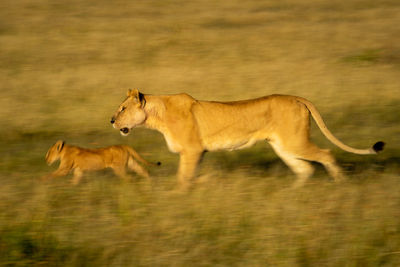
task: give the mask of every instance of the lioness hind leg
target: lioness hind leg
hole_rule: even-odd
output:
[[[308,162],[304,160],[303,160],[294,154],[290,151],[286,150],[279,146],[273,143],[271,143],[272,146],[274,150],[277,154],[292,171],[296,174],[297,178],[296,182],[293,185],[293,187],[300,187],[304,185],[304,184],[313,173],[314,171],[314,167]]]
[[[336,163],[336,161],[329,150],[320,148],[314,144],[308,141],[301,144],[303,145],[294,146],[295,148],[291,150],[295,158],[310,161],[318,162],[322,164],[325,168],[330,176],[332,176],[336,183],[344,179],[342,172],[340,168]]]
[[[335,181],[335,182],[339,182],[343,180],[344,180],[344,178],[343,173],[341,169],[337,164],[335,159],[331,153],[328,149],[321,149],[315,145],[313,143],[308,152],[304,157],[304,158],[311,161],[315,161],[321,163],[325,168],[330,176],[332,176]]]

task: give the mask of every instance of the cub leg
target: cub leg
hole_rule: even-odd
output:
[[[64,163],[66,162],[61,162],[59,168],[53,172],[49,174],[44,176],[42,179],[45,180],[52,178],[63,176],[67,176],[70,171],[72,167],[72,164]]]
[[[61,168],[58,169],[47,176],[49,178],[64,176],[65,176],[69,173],[69,169],[59,169]]]
[[[128,168],[135,172],[139,175],[146,178],[150,178],[148,171],[140,165],[134,160],[131,158],[129,158],[128,163]]]
[[[115,175],[125,180],[128,180],[128,176],[127,176],[125,167],[123,166],[119,166],[117,167],[112,167],[113,171],[114,171]]]

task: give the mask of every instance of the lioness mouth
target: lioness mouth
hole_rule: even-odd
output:
[[[121,127],[120,132],[124,134],[128,134],[130,130],[128,129],[130,128],[122,128]]]

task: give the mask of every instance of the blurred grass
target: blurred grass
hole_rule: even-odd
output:
[[[397,176],[365,171],[360,180],[339,185],[318,181],[297,191],[283,190],[288,184],[287,179],[280,180],[270,176],[264,177],[247,176],[247,172],[230,172],[220,177],[214,177],[185,195],[174,194],[169,190],[173,185],[174,177],[167,177],[159,181],[149,190],[145,181],[138,181],[127,186],[101,175],[77,187],[70,187],[66,181],[59,180],[48,184],[25,178],[24,183],[13,178],[4,178],[1,190],[1,215],[0,254],[4,265],[98,266],[134,266],[241,265],[260,266],[271,265],[292,266],[296,265],[329,266],[355,265],[368,266],[386,265],[395,266],[399,264],[400,226],[398,219],[400,200]]]
[[[357,266],[399,266],[399,187],[400,129],[399,125],[400,89],[400,4],[397,0],[303,1],[177,1],[79,1],[18,0],[0,2],[0,214],[0,266],[186,266],[190,265],[251,266]],[[203,160],[199,182],[192,192],[182,195],[172,193],[179,156],[169,153],[161,134],[139,128],[126,139],[110,126],[109,119],[129,88],[140,88],[144,93],[159,94],[186,92],[199,99],[218,100],[238,100],[275,93],[301,95],[316,104],[333,133],[351,146],[365,147],[379,140],[387,141],[387,149],[380,155],[363,157],[342,152],[329,143],[313,125],[312,138],[322,147],[331,148],[348,175],[350,181],[337,185],[332,183],[320,166],[308,185],[297,191],[286,190],[295,178],[263,142],[243,151],[209,153]],[[126,185],[106,171],[88,175],[82,185],[71,188],[67,177],[44,183],[38,178],[57,167],[46,167],[44,160],[45,150],[59,138],[80,146],[97,147],[122,143],[131,145],[149,160],[164,162],[160,168],[149,170],[155,179],[149,183],[135,176],[133,182]]]

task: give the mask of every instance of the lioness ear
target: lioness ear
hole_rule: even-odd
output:
[[[132,89],[128,90],[128,96],[133,97],[133,98],[136,102],[141,104],[142,108],[143,107],[145,103],[144,96],[143,94],[138,91],[138,89],[136,89],[130,90]]]
[[[127,97],[130,97],[132,93],[132,89],[128,89],[127,93]]]
[[[65,142],[61,140],[60,140],[56,142],[57,151],[59,151],[59,152],[63,149]]]
[[[137,98],[139,96],[140,92],[139,93],[138,89],[129,89],[127,93],[127,96],[130,97]]]

